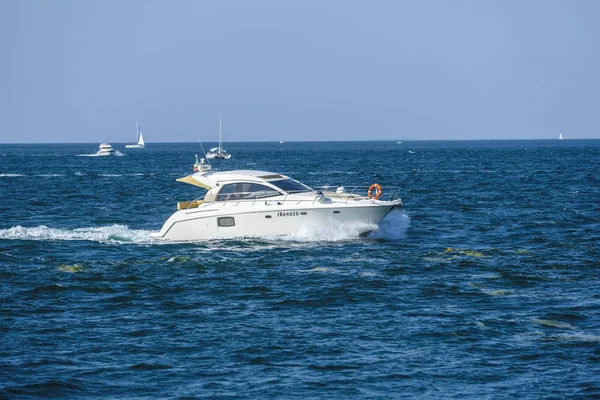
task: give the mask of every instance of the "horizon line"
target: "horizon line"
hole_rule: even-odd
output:
[[[507,139],[503,138],[495,139],[413,139],[395,140],[391,139],[351,140],[267,140],[247,140],[229,141],[226,143],[276,143],[280,144],[289,143],[322,143],[361,142],[390,142],[394,143],[415,142],[427,142],[444,141],[451,142],[484,141],[542,141],[575,140],[599,140],[599,138],[573,138],[565,139],[551,138]],[[33,144],[94,144],[103,143],[107,141],[98,141],[96,142],[0,142],[0,145]],[[190,143],[197,143],[197,141],[153,141],[145,143],[163,144]],[[129,142],[111,142],[117,144],[129,145]],[[204,143],[213,143],[213,141],[205,141]]]

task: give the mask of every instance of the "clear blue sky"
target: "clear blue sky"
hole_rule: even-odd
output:
[[[0,0],[0,142],[134,142],[136,120],[140,121],[146,141],[217,141],[219,115],[223,115],[225,141],[313,140],[518,139],[557,138],[561,131],[566,138],[600,138],[600,1],[596,0],[393,1],[268,1]]]

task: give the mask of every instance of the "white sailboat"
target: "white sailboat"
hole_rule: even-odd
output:
[[[124,147],[129,148],[143,148],[145,147],[145,143],[143,137],[141,129],[140,129],[138,121],[136,121],[136,130],[138,135],[138,139],[137,143],[132,144],[128,144]]]
[[[233,156],[232,155],[228,153],[223,149],[222,142],[222,117],[221,115],[220,119],[219,142],[218,147],[211,148],[207,154],[206,152],[206,158],[211,159],[229,159]]]
[[[563,140],[563,137],[562,133],[560,133],[559,138],[559,140]]]

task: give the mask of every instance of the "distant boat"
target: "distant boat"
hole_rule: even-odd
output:
[[[563,140],[563,137],[562,133],[560,133],[559,138],[559,140]]]
[[[228,153],[223,149],[222,142],[222,115],[220,118],[219,142],[219,143],[218,147],[211,148],[207,154],[206,153],[206,158],[211,159],[229,159],[233,156],[232,155]]]
[[[143,137],[141,129],[140,129],[138,121],[136,121],[136,129],[138,137],[137,143],[133,144],[128,144],[124,147],[129,148],[143,148],[145,147],[145,143]]]
[[[99,150],[97,154],[97,155],[102,156],[110,156],[115,154],[115,150],[114,149],[110,144],[106,143],[101,143],[99,146]]]
[[[281,144],[282,144],[285,142],[283,141],[278,142]]]
[[[395,143],[400,144],[402,143],[402,141],[398,141]]]

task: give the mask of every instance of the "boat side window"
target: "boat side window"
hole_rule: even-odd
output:
[[[257,199],[278,196],[282,194],[274,189],[264,185],[255,183],[234,183],[232,184],[227,184],[223,186],[217,197],[217,201],[222,201],[246,199]]]
[[[244,195],[244,198],[251,199],[257,199],[271,197],[281,195],[281,193],[274,189],[264,185],[255,183],[249,185],[248,189]]]
[[[312,190],[311,188],[295,180],[291,179],[284,179],[286,180],[273,181],[268,182],[289,193],[296,193],[307,192]]]

